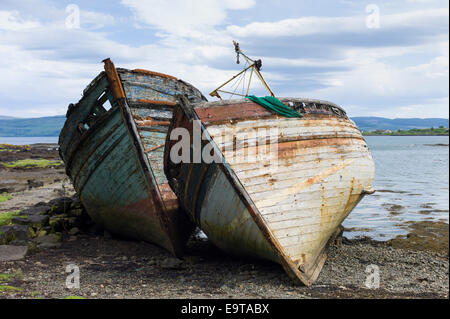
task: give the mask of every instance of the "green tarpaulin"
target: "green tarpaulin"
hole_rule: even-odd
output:
[[[287,106],[278,99],[274,97],[270,96],[262,97],[257,97],[253,95],[250,95],[245,97],[260,105],[281,115],[292,118],[295,117],[302,117],[302,115],[296,111]]]

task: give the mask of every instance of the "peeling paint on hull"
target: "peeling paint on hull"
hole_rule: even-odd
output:
[[[185,94],[193,101],[205,100],[200,92],[190,85],[173,77],[151,71],[116,69],[108,58],[105,62],[105,72],[100,73],[84,91],[83,96],[77,104],[69,106],[66,121],[59,138],[60,153],[66,167],[66,171],[90,216],[97,222],[113,233],[153,243],[165,248],[177,256],[181,255],[186,242],[193,229],[193,225],[179,210],[177,198],[168,185],[162,169],[163,149],[153,148],[158,144],[164,143],[168,123],[159,123],[162,118],[171,118],[176,94]],[[147,132],[144,121],[157,122],[153,131]],[[107,111],[108,100],[111,108]]]
[[[201,130],[208,139],[202,145],[211,143],[222,159],[222,163],[172,163],[169,155],[170,149],[178,142],[167,140],[165,158],[165,173],[181,204],[214,244],[230,253],[253,256],[279,262],[295,282],[310,285],[316,280],[326,259],[326,248],[339,226],[366,193],[371,191],[374,174],[374,162],[363,137],[355,125],[337,105],[324,101],[287,98],[282,102],[295,108],[303,114],[302,118],[287,118],[281,117],[248,100],[241,100],[192,104],[182,99],[174,112],[174,118],[168,133],[180,126],[192,131],[192,120],[200,120],[202,124]],[[256,160],[251,160],[271,139],[276,139],[276,151]],[[245,135],[244,142],[235,137]],[[269,128],[278,128],[274,134]]]

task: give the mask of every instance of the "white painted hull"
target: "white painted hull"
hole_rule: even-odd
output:
[[[280,262],[291,276],[308,285],[315,281],[326,258],[325,248],[339,226],[367,192],[371,192],[374,173],[374,162],[364,139],[355,124],[345,116],[317,114],[307,114],[302,118],[287,118],[261,111],[264,116],[241,116],[242,111],[236,116],[241,118],[228,120],[227,109],[214,111],[215,103],[206,103],[194,109],[203,126],[228,165],[223,166],[221,171],[207,178],[210,187],[205,188],[205,199],[196,207],[199,226],[216,245],[229,252],[255,256]],[[251,105],[243,99],[239,108],[245,109]],[[193,187],[190,173],[186,187]],[[227,183],[233,185],[237,195],[230,195],[232,188]],[[268,140],[272,140],[272,146],[263,146]],[[247,207],[238,201],[248,202]],[[189,212],[189,204],[184,208]],[[222,174],[230,176],[227,180]],[[184,200],[189,201],[188,195]]]

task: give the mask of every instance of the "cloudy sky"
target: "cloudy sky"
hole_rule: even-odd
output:
[[[263,60],[263,74],[277,96],[307,97],[327,100],[343,106],[351,116],[416,117],[448,117],[449,93],[449,10],[447,0],[398,0],[394,1],[328,0],[296,0],[288,1],[260,0],[115,0],[103,1],[81,0],[64,1],[40,0],[0,0],[0,115],[31,117],[64,114],[69,103],[78,101],[84,87],[103,69],[102,60],[109,56],[118,67],[149,69],[173,75],[193,84],[206,95],[217,86],[242,68],[243,64],[236,65],[232,39],[237,40],[248,55]],[[267,93],[255,87],[254,94],[263,96]],[[79,26],[76,20],[79,8]]]

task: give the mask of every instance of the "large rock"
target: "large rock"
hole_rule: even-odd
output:
[[[53,232],[57,232],[66,231],[74,227],[79,226],[79,220],[75,217],[69,216],[65,214],[60,214],[62,215],[56,215],[51,217],[48,224]]]
[[[25,225],[11,225],[11,230],[13,234],[15,240],[23,240],[25,241],[29,239],[33,234],[29,226]]]
[[[38,247],[39,248],[56,248],[61,246],[61,237],[55,234],[48,234],[50,235],[46,235],[38,237],[34,240]]]
[[[73,201],[71,198],[67,197],[60,197],[49,201],[49,205],[51,205],[51,209],[49,212],[51,215],[56,214],[60,214],[65,213],[70,210],[70,207]]]
[[[28,247],[26,246],[0,245],[0,246],[0,262],[11,261],[19,260],[24,258],[26,255],[28,251]]]
[[[29,241],[16,239],[12,241],[8,244],[10,245],[15,246],[28,246],[28,242]]]
[[[32,207],[26,209],[21,212],[21,215],[28,215],[26,216],[35,215],[46,215],[47,213],[51,208],[50,206],[46,205],[36,205]]]
[[[5,226],[0,226],[0,245],[5,245],[11,241],[14,240],[14,236],[13,227],[12,225],[7,225]]]
[[[35,228],[39,229],[46,225],[49,221],[49,217],[45,215],[19,215],[21,216],[16,216],[11,219],[14,224],[31,226]]]
[[[77,194],[76,194],[71,197],[72,201],[71,206],[72,209],[82,208],[83,206],[80,199]]]

